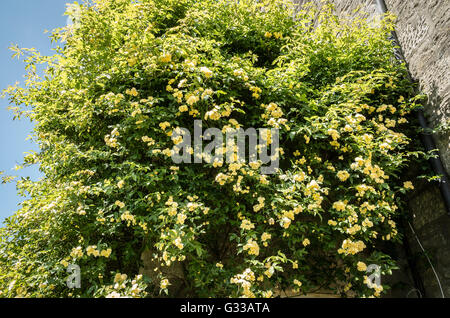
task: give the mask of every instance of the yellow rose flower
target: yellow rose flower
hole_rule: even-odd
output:
[[[100,254],[100,255],[107,258],[111,255],[112,250],[109,248],[105,250],[102,250]]]
[[[179,111],[181,112],[185,112],[188,111],[188,107],[185,105],[183,105],[179,107]]]
[[[213,73],[209,68],[205,67],[201,67],[200,70],[206,78],[208,78],[212,77]]]
[[[172,59],[172,55],[169,53],[167,53],[160,57],[161,62],[166,63],[170,62]]]
[[[367,265],[363,262],[359,261],[357,264],[357,267],[358,271],[366,271],[367,269]]]
[[[339,180],[343,182],[347,180],[350,176],[350,175],[347,171],[343,170],[344,171],[339,171],[337,174],[337,178],[338,176]]]
[[[405,181],[403,185],[404,187],[404,188],[408,189],[412,189],[410,190],[414,189],[414,187],[411,181],[407,181],[406,182]]]
[[[199,97],[195,95],[192,95],[188,97],[187,101],[186,101],[188,105],[192,106],[194,104],[199,101]]]

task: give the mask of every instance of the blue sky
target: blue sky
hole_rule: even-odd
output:
[[[17,81],[23,84],[24,64],[16,59],[11,59],[12,52],[7,49],[13,44],[17,44],[21,47],[35,48],[45,55],[52,54],[49,33],[44,33],[44,30],[49,30],[66,25],[67,18],[64,14],[68,0],[0,0],[0,90],[5,89],[8,85],[12,85]],[[7,110],[8,104],[7,99],[0,99],[0,170],[10,175],[30,176],[35,181],[41,176],[38,167],[32,167],[17,171],[13,170],[14,166],[21,163],[25,152],[32,150],[38,151],[37,144],[25,140],[32,130],[32,124],[26,119],[12,121],[12,112]],[[16,195],[15,182],[4,185],[0,184],[0,225],[4,218],[13,214],[18,208],[18,203],[24,199]]]

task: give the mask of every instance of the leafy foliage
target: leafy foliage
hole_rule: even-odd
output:
[[[401,178],[414,153],[409,137],[408,113],[416,106],[411,84],[404,79],[405,67],[396,63],[387,36],[393,28],[393,17],[387,17],[376,26],[363,19],[338,20],[329,4],[319,10],[314,7],[296,13],[290,2],[274,0],[259,1],[189,0],[97,0],[75,5],[72,25],[53,31],[52,40],[60,44],[54,56],[42,56],[34,50],[14,48],[16,56],[26,56],[28,76],[24,87],[14,86],[4,91],[12,104],[24,106],[12,108],[18,117],[25,115],[35,121],[34,140],[40,145],[40,152],[27,155],[25,165],[38,163],[45,177],[35,182],[25,179],[18,182],[19,192],[31,195],[0,231],[0,294],[5,297],[98,297],[178,295],[209,297],[248,296],[269,297],[287,289],[305,293],[321,288],[330,289],[343,296],[379,296],[383,288],[368,283],[366,265],[379,264],[382,274],[388,274],[396,265],[379,245],[400,239],[395,220],[402,207],[402,194],[413,185]],[[192,127],[194,119],[203,119],[204,128],[269,127],[280,128],[280,169],[275,175],[261,175],[258,165],[230,163],[174,164],[171,159],[172,133],[178,127]],[[81,266],[81,289],[66,288],[67,266],[71,263]],[[154,275],[138,275],[142,265],[141,254],[146,251],[155,257]],[[182,266],[181,276],[171,275],[174,264]],[[42,77],[35,69],[39,64],[48,65]]]

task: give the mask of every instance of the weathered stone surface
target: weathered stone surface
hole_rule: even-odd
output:
[[[392,12],[398,16],[397,26],[396,26],[398,37],[408,64],[409,69],[414,79],[418,80],[421,90],[430,97],[425,109],[431,127],[435,127],[449,122],[450,114],[450,1],[434,0],[420,1],[386,0],[387,5]],[[448,132],[434,136],[441,154],[442,160],[447,172],[450,171],[450,135]]]
[[[416,233],[408,232],[408,237],[413,250],[416,256],[415,260],[425,287],[426,297],[442,297],[439,281],[446,296],[450,295],[450,219],[445,213],[445,209],[441,199],[437,187],[433,187],[429,190],[424,192],[409,202],[413,216],[412,224]],[[425,256],[422,247],[427,252],[430,262]],[[429,262],[434,266],[434,272]]]
[[[417,194],[413,195],[409,202],[410,210],[411,210],[415,228],[420,229],[441,218],[445,218],[447,216],[443,202],[440,197],[439,189],[435,186],[428,186],[425,191],[421,192]]]

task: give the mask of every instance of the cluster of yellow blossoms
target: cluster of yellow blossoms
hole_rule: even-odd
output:
[[[135,278],[130,281],[128,278],[127,274],[116,273],[113,282],[114,284],[105,288],[109,292],[106,296],[106,298],[118,298],[141,297],[145,297],[147,293],[145,291],[146,285],[143,281],[143,275],[136,275]]]
[[[129,211],[125,211],[120,217],[122,221],[126,221],[127,222],[127,226],[134,225],[136,224],[136,220],[134,216]]]
[[[259,254],[260,249],[258,244],[255,240],[251,239],[250,238],[244,246],[243,245],[243,250],[246,251],[248,250],[248,254],[258,256]]]
[[[265,203],[265,198],[263,197],[258,197],[258,204],[257,204],[253,206],[253,210],[256,212],[260,211],[263,207],[264,209],[265,204],[264,201]]]
[[[290,128],[287,124],[287,119],[283,118],[281,118],[284,114],[281,108],[277,104],[272,102],[267,105],[265,104],[261,104],[261,107],[266,111],[261,116],[262,119],[267,120],[267,124],[272,127],[280,129],[282,125],[283,126],[284,126],[286,130],[290,130]]]
[[[244,297],[253,298],[255,297],[254,293],[251,290],[252,282],[256,281],[255,280],[255,275],[253,271],[249,268],[247,268],[242,274],[238,274],[231,278],[230,283],[239,285],[242,289],[242,294]]]
[[[253,229],[255,227],[253,223],[250,221],[246,219],[244,219],[241,224],[241,229],[248,230]]]
[[[115,128],[110,134],[105,136],[104,138],[105,142],[108,146],[112,148],[116,148],[118,147],[118,143],[117,138],[120,134],[117,128]]]
[[[111,248],[105,249],[100,251],[98,250],[96,245],[92,245],[94,246],[88,246],[86,249],[86,251],[88,256],[92,255],[95,257],[101,256],[104,257],[108,258],[111,254],[112,251]]]
[[[338,253],[341,254],[350,255],[354,255],[360,252],[365,249],[366,245],[361,241],[357,241],[353,242],[353,241],[349,239],[345,239],[347,240],[344,240],[340,249],[338,249]]]
[[[281,39],[283,36],[281,32],[272,32],[274,33],[267,31],[264,34],[264,36],[267,38],[271,38],[272,36],[277,39]]]

